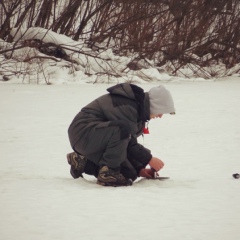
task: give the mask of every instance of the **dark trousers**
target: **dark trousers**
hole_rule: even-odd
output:
[[[120,169],[121,173],[126,177],[134,180],[138,177],[136,171],[131,164],[127,159],[127,149],[128,145],[131,135],[131,130],[129,126],[125,121],[119,120],[114,121],[102,122],[94,126],[88,128],[83,131],[83,135],[81,135],[85,137],[80,137],[79,141],[74,145],[74,151],[87,157],[88,161],[85,169],[85,173],[92,175],[97,176],[99,168],[104,165],[114,169]]]

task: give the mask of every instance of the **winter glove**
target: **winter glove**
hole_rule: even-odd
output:
[[[150,178],[154,178],[154,173],[156,172],[152,169],[150,169],[144,168],[139,171],[139,176],[141,177]]]
[[[149,161],[149,164],[151,167],[152,168],[156,171],[158,172],[159,170],[163,168],[164,164],[161,160],[155,157],[151,157],[153,158]]]

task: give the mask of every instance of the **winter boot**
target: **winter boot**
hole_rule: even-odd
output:
[[[74,152],[67,154],[67,158],[68,162],[71,167],[70,169],[70,173],[74,179],[81,177],[83,177],[83,175],[82,175],[84,171],[85,166],[87,161],[87,158]]]
[[[105,186],[110,186],[114,187],[121,186],[130,186],[132,185],[132,181],[131,179],[127,179],[120,173],[111,169],[106,166],[103,166],[99,171],[97,183],[100,185]]]

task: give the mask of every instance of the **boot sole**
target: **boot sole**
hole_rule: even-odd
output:
[[[110,187],[116,187],[127,186],[131,186],[133,183],[134,182],[130,179],[128,179],[126,184],[122,185],[124,184],[118,184],[112,183],[102,182],[98,180],[97,183],[98,185]]]
[[[70,156],[71,154],[72,153],[68,153],[66,157],[67,157],[68,164],[72,166],[72,164],[71,165],[72,161]],[[75,162],[73,164],[76,165]]]
[[[75,174],[74,171],[74,169],[72,165],[71,164],[71,160],[70,155],[72,153],[69,153],[69,155],[68,153],[66,157],[67,157],[68,164],[72,167],[70,169],[70,173],[73,178],[76,179],[81,177],[82,179],[83,177],[83,175],[82,174],[78,175],[80,174]]]

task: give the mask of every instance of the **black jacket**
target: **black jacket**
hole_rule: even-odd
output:
[[[148,164],[152,156],[150,151],[137,142],[137,137],[141,135],[146,121],[148,121],[150,117],[150,110],[148,93],[144,93],[143,89],[135,85],[125,83],[116,85],[107,89],[109,93],[96,99],[83,108],[73,121],[69,128],[69,136],[72,147],[78,142],[80,138],[86,137],[87,129],[95,126],[101,124],[114,120],[123,120],[127,122],[131,129],[131,138],[128,145],[127,152],[127,158],[138,172],[142,168]]]

